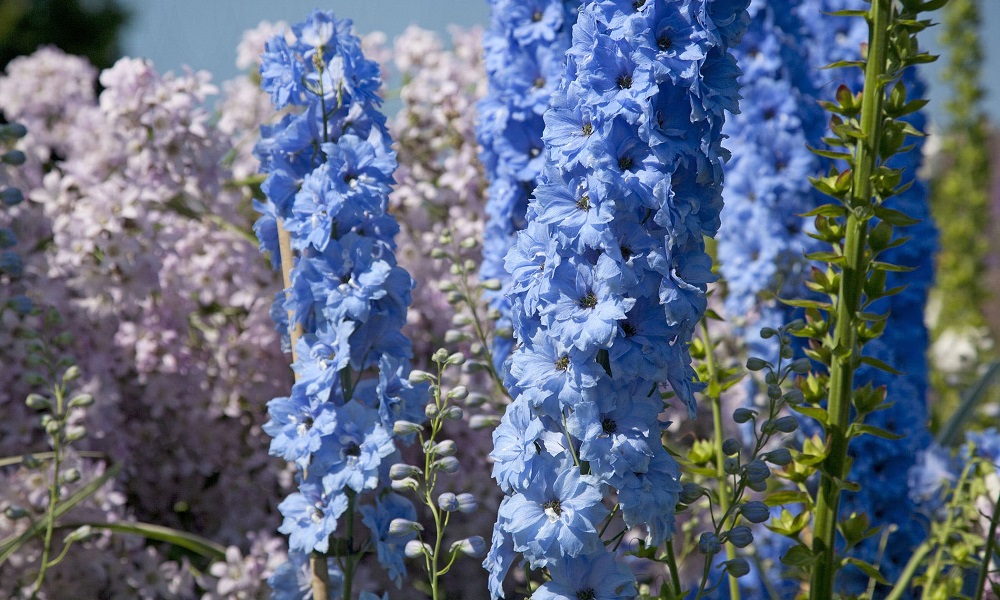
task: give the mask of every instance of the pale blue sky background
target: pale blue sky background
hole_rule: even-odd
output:
[[[235,49],[243,31],[255,26],[262,20],[294,22],[301,20],[314,8],[332,9],[338,17],[349,17],[354,21],[356,30],[363,33],[378,30],[386,32],[391,39],[412,23],[442,32],[451,23],[461,25],[486,24],[488,12],[485,0],[297,0],[120,0],[133,11],[132,23],[125,35],[125,54],[151,58],[160,71],[177,70],[184,64],[211,71],[218,83],[238,74],[235,65]],[[994,123],[1000,122],[1000,0],[983,0],[984,23],[983,36],[987,57],[983,80],[989,92],[986,107]],[[931,114],[940,114],[943,100],[936,91],[942,89],[936,75],[944,61],[943,57],[940,62],[927,68],[925,72],[931,84]],[[938,29],[932,29],[922,39],[934,49]]]

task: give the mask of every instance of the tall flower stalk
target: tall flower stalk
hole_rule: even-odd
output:
[[[486,226],[480,275],[485,279],[498,279],[502,288],[489,294],[490,305],[501,314],[497,324],[499,331],[510,330],[510,305],[505,296],[511,279],[504,267],[504,257],[516,241],[517,232],[526,226],[525,215],[529,200],[542,173],[545,159],[543,151],[543,114],[549,108],[551,96],[559,84],[571,40],[571,30],[582,0],[489,0],[491,15],[490,26],[484,34],[485,63],[488,83],[487,95],[479,104],[478,140],[481,146],[480,158],[489,180]],[[511,336],[495,336],[493,355],[495,368],[500,372],[513,347]]]
[[[747,23],[746,2],[728,3],[604,0],[582,6],[562,79],[545,116],[545,169],[527,210],[527,226],[507,256],[514,333],[519,344],[512,356],[506,384],[514,399],[494,435],[494,476],[505,492],[486,565],[491,572],[491,595],[503,596],[502,579],[519,552],[534,569],[547,568],[551,579],[537,588],[535,598],[627,598],[636,595],[633,577],[612,555],[632,527],[644,527],[646,545],[657,547],[670,537],[679,491],[679,466],[662,445],[662,385],[668,384],[692,413],[696,386],[687,347],[706,309],[705,288],[713,278],[703,239],[719,229],[723,156],[720,134],[725,111],[737,111],[739,70],[726,49],[739,38]],[[602,502],[611,489],[617,492],[617,506],[610,512]],[[623,523],[610,527],[620,512]]]
[[[398,455],[392,427],[397,420],[421,422],[424,390],[408,384],[410,343],[399,331],[405,322],[413,280],[395,263],[393,238],[399,226],[386,211],[396,158],[378,107],[379,67],[362,56],[358,39],[350,34],[351,21],[335,19],[331,12],[315,12],[293,28],[294,42],[277,35],[268,42],[261,69],[262,85],[277,109],[287,113],[277,125],[265,128],[256,152],[267,178],[262,185],[268,201],[257,206],[263,214],[255,226],[262,248],[285,273],[286,291],[278,296],[272,312],[280,331],[288,334],[297,378],[290,397],[272,399],[265,431],[272,436],[271,453],[296,464],[298,489],[278,506],[285,519],[279,531],[288,534],[292,552],[311,554],[313,598],[328,598],[333,591],[328,572],[328,556],[333,556],[343,576],[342,597],[350,599],[358,561],[373,549],[397,584],[405,573],[401,551],[413,532],[397,534],[388,527],[393,518],[415,519],[413,503],[390,490],[385,474]],[[366,543],[358,545],[356,512],[362,511],[371,532]]]

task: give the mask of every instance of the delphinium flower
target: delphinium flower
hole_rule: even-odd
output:
[[[527,211],[527,224],[504,261],[512,280],[509,295],[517,345],[506,380],[513,399],[494,435],[494,476],[505,492],[485,566],[491,571],[491,595],[503,596],[502,580],[520,552],[533,568],[548,567],[552,580],[545,591],[555,598],[574,588],[577,597],[626,598],[635,596],[634,582],[613,561],[598,531],[609,512],[602,500],[614,489],[626,528],[643,527],[649,544],[656,547],[669,537],[680,490],[678,465],[662,446],[661,385],[667,384],[692,413],[696,386],[687,346],[706,308],[705,287],[713,279],[702,236],[716,234],[721,207],[722,165],[721,131],[725,111],[737,111],[739,69],[727,50],[739,37],[748,20],[745,2],[724,3],[608,0],[584,4],[574,29],[565,72],[544,117],[545,168]],[[615,585],[578,589],[573,579],[589,564]]]
[[[290,335],[297,378],[289,397],[272,399],[265,429],[273,437],[271,453],[296,464],[298,489],[278,506],[285,519],[279,531],[288,534],[291,551],[327,553],[333,536],[352,531],[362,502],[367,503],[365,523],[376,526],[413,509],[409,501],[390,492],[386,473],[398,451],[392,432],[396,420],[419,422],[423,417],[424,389],[408,385],[410,343],[399,331],[404,324],[413,280],[395,261],[393,238],[399,227],[386,210],[396,162],[383,117],[378,111],[379,68],[362,55],[359,40],[350,33],[351,21],[336,19],[331,12],[316,12],[292,28],[292,42],[279,35],[268,41],[261,68],[262,88],[268,92],[276,109],[288,111],[276,125],[264,128],[256,152],[267,178],[262,186],[268,201],[257,205],[263,214],[255,226],[263,250],[279,263],[294,254],[293,264],[283,264],[291,284],[277,299],[273,310],[279,330]],[[378,542],[378,557],[398,584],[403,574],[400,545]],[[356,548],[347,548],[344,568],[346,596],[353,573]],[[290,246],[282,249],[278,240],[282,229],[290,235]],[[371,538],[381,540],[385,533],[374,530]],[[355,543],[349,532],[346,544]],[[378,516],[391,508],[392,515]]]
[[[817,93],[809,77],[809,59],[801,41],[803,25],[792,10],[797,3],[783,1],[750,3],[751,22],[747,34],[733,50],[743,72],[742,112],[727,120],[724,132],[729,138],[726,146],[734,153],[726,168],[727,183],[724,195],[726,205],[717,244],[717,256],[726,291],[726,314],[744,324],[744,337],[752,355],[761,356],[768,346],[760,344],[759,329],[763,326],[776,326],[791,319],[791,311],[772,297],[799,297],[809,265],[802,255],[815,250],[818,242],[806,235],[811,219],[800,216],[822,203],[822,196],[810,183],[808,177],[822,175],[820,160],[806,145],[817,146],[825,130],[825,115],[815,100]]]
[[[484,279],[500,279],[504,287],[491,297],[491,304],[500,311],[499,329],[510,329],[510,306],[505,296],[510,279],[504,267],[504,257],[515,242],[517,232],[525,227],[525,210],[543,168],[543,115],[564,71],[565,55],[571,43],[571,30],[582,0],[489,0],[492,21],[484,36],[485,64],[488,82],[487,96],[479,105],[478,138],[482,148],[480,156],[489,180],[486,229],[484,233],[483,260],[479,271]],[[494,362],[499,371],[513,346],[512,339],[499,337],[494,340]]]
[[[887,386],[887,401],[893,403],[890,408],[873,413],[865,421],[904,437],[898,441],[865,435],[852,442],[850,453],[854,460],[850,478],[863,486],[860,492],[843,495],[840,514],[867,513],[874,526],[897,526],[878,562],[880,535],[864,540],[854,552],[858,558],[879,563],[884,577],[893,582],[905,566],[911,550],[927,535],[923,525],[913,517],[914,506],[907,498],[907,472],[918,452],[929,444],[927,401],[928,379],[926,356],[928,334],[924,321],[924,309],[933,277],[933,257],[937,244],[936,228],[929,212],[927,185],[917,177],[923,140],[916,136],[906,141],[914,146],[887,162],[891,168],[903,168],[902,185],[913,185],[884,204],[920,222],[898,230],[896,235],[909,237],[909,242],[885,252],[879,260],[915,269],[907,273],[888,272],[886,289],[906,285],[900,293],[880,301],[867,310],[890,314],[882,337],[866,345],[865,352],[903,373],[895,376],[866,366],[857,373],[855,385]],[[849,9],[866,10],[865,3],[853,0],[810,0],[795,8],[806,27],[809,55],[815,86],[831,95],[838,82],[846,79],[846,86],[856,93],[864,86],[859,68],[824,70],[819,67],[835,61],[860,59],[862,46],[869,41],[865,19],[828,16],[832,12]],[[858,570],[846,570],[840,578],[844,593],[859,593],[867,587],[869,578]],[[902,73],[908,99],[923,98],[925,88],[913,66]],[[920,111],[903,118],[919,131],[927,121]]]

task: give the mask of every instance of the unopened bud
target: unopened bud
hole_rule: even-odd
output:
[[[419,532],[423,530],[423,526],[418,522],[400,518],[395,518],[389,523],[388,534],[390,536],[405,536],[414,532]]]
[[[458,510],[458,501],[456,495],[450,492],[445,492],[438,496],[437,503],[440,509],[446,512],[453,512]]]
[[[450,547],[452,552],[459,552],[467,556],[474,558],[478,558],[484,556],[487,549],[486,544],[483,538],[479,536],[473,536],[456,542]]]
[[[710,556],[718,553],[721,549],[721,541],[715,533],[711,532],[703,532],[699,539],[698,545],[699,549],[702,553]]]
[[[740,511],[747,520],[753,523],[761,523],[767,520],[770,516],[770,512],[766,504],[760,501],[749,501],[740,508]]]
[[[738,525],[729,531],[726,535],[726,540],[739,548],[743,548],[749,545],[753,540],[752,530],[747,525]]]
[[[459,470],[460,466],[458,459],[453,456],[449,456],[437,460],[432,463],[432,467],[437,470],[444,473],[449,474],[455,473]]]
[[[419,540],[409,540],[404,547],[404,555],[408,558],[420,558],[426,554],[428,555],[432,553],[432,549],[430,545]]]
[[[721,563],[726,571],[732,576],[736,578],[742,577],[748,574],[750,570],[748,562],[742,558],[735,558]]]
[[[393,434],[399,436],[404,436],[420,432],[423,428],[422,425],[408,421],[402,420],[398,420],[393,425]]]
[[[458,504],[458,511],[464,513],[470,513],[475,512],[479,504],[473,494],[469,493],[461,493],[456,496]]]

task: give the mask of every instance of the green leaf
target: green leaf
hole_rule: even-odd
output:
[[[876,567],[868,563],[852,557],[843,559],[842,565],[852,565],[860,569],[872,579],[881,584],[885,585],[889,585],[889,583],[881,574]]]
[[[895,369],[883,361],[880,360],[871,356],[863,356],[860,362],[889,373],[893,375],[902,375],[903,373]]]
[[[868,424],[858,423],[853,423],[848,430],[848,437],[851,438],[866,434],[872,435],[881,438],[891,440],[898,440],[904,437],[876,426]]]
[[[790,548],[780,559],[783,564],[803,568],[807,568],[817,562],[818,558],[813,554],[809,548],[802,544],[799,544]]]
[[[792,490],[781,490],[768,495],[764,500],[765,504],[771,507],[800,503],[807,504],[811,501],[810,497],[804,492]]]
[[[801,308],[814,308],[819,310],[830,311],[833,309],[831,303],[808,300],[798,300],[794,299],[788,300],[779,298],[778,300],[782,303],[791,306]]]
[[[815,148],[807,145],[808,149],[815,154],[822,157],[837,160],[850,160],[852,156],[851,153],[826,150]]]
[[[108,481],[117,475],[121,470],[121,463],[116,463],[106,470],[100,477],[96,478],[80,488],[74,494],[57,504],[53,512],[54,519],[58,520],[76,505],[95,493]],[[45,530],[45,520],[39,520],[21,534],[9,537],[0,542],[0,564],[4,563],[19,548],[33,537]]]
[[[829,421],[829,414],[826,410],[821,408],[802,405],[794,405],[789,407],[794,411],[814,419],[823,425],[827,425]]]
[[[937,441],[943,446],[955,445],[960,439],[960,433],[965,430],[964,425],[975,413],[976,406],[984,399],[988,397],[992,382],[1000,375],[1000,361],[994,361],[980,379],[963,393],[962,401],[958,408],[948,421],[941,429],[937,436]]]
[[[118,523],[84,522],[83,523],[63,524],[59,528],[74,528],[82,526],[88,526],[94,529],[103,529],[116,533],[137,535],[148,539],[167,543],[196,553],[212,560],[221,560],[225,558],[225,547],[206,538],[187,532],[153,524],[122,522]]]
[[[890,272],[912,272],[917,268],[900,265],[897,265],[880,261],[871,261],[870,265],[872,269],[875,269]]]
[[[805,217],[823,216],[832,217],[841,217],[847,214],[847,210],[843,205],[828,203],[817,207],[798,216]]]
[[[830,69],[848,67],[858,67],[864,69],[865,65],[865,61],[850,61],[845,60],[841,61],[837,61],[829,64],[822,68],[826,69]]]
[[[877,206],[874,211],[876,216],[880,219],[892,225],[901,227],[913,225],[919,223],[920,219],[915,219],[900,211],[881,206]]]

